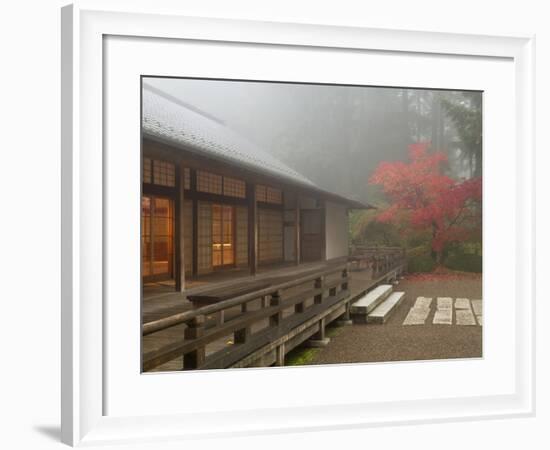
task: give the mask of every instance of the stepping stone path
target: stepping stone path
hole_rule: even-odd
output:
[[[432,298],[420,297],[418,297],[415,303],[414,308],[423,309],[430,309]]]
[[[433,298],[418,297],[414,306],[410,310],[408,314],[403,323],[403,325],[424,325],[427,318],[430,312],[430,306]]]
[[[452,325],[453,312],[452,307],[452,298],[446,297],[437,297],[437,309],[434,316],[433,320],[433,324],[444,325]]]
[[[437,310],[452,310],[452,298],[448,297],[438,297],[437,300]]]
[[[470,301],[466,298],[457,298],[455,301],[455,309],[470,309]]]
[[[459,325],[476,325],[476,321],[472,312],[470,309],[465,309],[461,310],[456,310],[456,324]]]
[[[466,298],[457,298],[453,301],[451,297],[437,297],[436,308],[432,323],[435,325],[453,325],[453,309],[455,313],[455,324],[461,326],[482,325],[482,299],[470,300]],[[418,297],[415,303],[404,320],[403,325],[425,325],[431,310],[432,298],[422,297]]]
[[[480,326],[482,325],[482,300],[472,300],[471,302],[474,314],[475,314],[477,321]]]

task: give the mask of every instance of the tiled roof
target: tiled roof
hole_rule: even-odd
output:
[[[209,156],[223,159],[235,164],[248,166],[253,169],[292,181],[312,188],[316,188],[315,184],[307,178],[289,167],[229,128],[221,122],[205,113],[170,96],[155,88],[144,83],[143,96],[142,125],[144,134],[186,149]]]

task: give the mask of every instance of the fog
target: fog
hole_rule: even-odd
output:
[[[369,176],[381,161],[407,160],[407,146],[413,142],[432,141],[432,148],[446,152],[449,158],[449,174],[458,179],[481,174],[481,92],[444,91],[391,88],[205,80],[166,78],[146,78],[145,82],[211,115],[307,177],[323,188],[354,199],[376,203],[379,194],[368,183]]]

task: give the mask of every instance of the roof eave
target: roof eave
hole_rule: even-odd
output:
[[[154,141],[161,143],[178,150],[192,153],[202,158],[217,160],[224,163],[238,167],[245,168],[251,171],[258,172],[281,183],[294,186],[302,190],[317,194],[323,196],[325,199],[340,203],[343,203],[351,209],[377,209],[370,204],[347,198],[335,193],[320,188],[313,184],[303,183],[298,180],[279,174],[274,173],[257,166],[243,162],[238,163],[230,158],[226,158],[220,155],[209,154],[207,155],[199,149],[195,149],[189,146],[183,145],[179,141],[161,137],[155,134],[148,133],[145,129],[142,128],[142,137]]]

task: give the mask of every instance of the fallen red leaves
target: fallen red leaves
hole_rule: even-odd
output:
[[[411,282],[425,282],[448,281],[460,280],[475,279],[480,279],[483,275],[479,273],[459,272],[454,271],[450,271],[445,273],[441,272],[423,273],[409,274],[405,276],[405,280]]]

